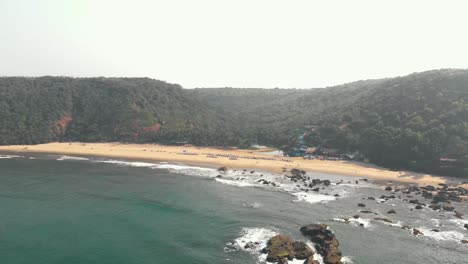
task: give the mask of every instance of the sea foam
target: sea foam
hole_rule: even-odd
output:
[[[430,229],[423,227],[417,228],[422,232],[424,236],[434,239],[438,241],[448,241],[459,242],[464,239],[464,234],[460,233],[461,232],[450,230],[452,231],[443,231],[435,232]]]
[[[279,233],[272,229],[260,228],[242,228],[240,235],[234,242],[236,248],[248,252],[257,258],[257,263],[266,263],[267,254],[264,254],[260,251],[267,246],[267,241],[272,237]],[[314,247],[312,243],[308,242],[306,244],[314,250],[314,259],[318,261],[320,264],[324,264],[322,256],[315,252]],[[303,264],[304,260],[293,259],[288,261],[288,263],[293,264]],[[232,244],[229,244],[225,249],[226,252],[231,252]],[[345,262],[348,263],[353,263],[351,262]]]
[[[310,203],[324,203],[330,201],[336,200],[336,197],[328,195],[318,194],[313,193],[309,192],[299,192],[295,193],[291,193],[298,198],[294,201],[304,201]]]
[[[63,155],[65,156],[62,156],[56,159],[59,161],[66,160],[73,160],[86,161],[90,160],[88,158],[80,157],[73,156],[69,156]]]
[[[233,170],[229,170],[225,172],[221,172],[213,168],[207,168],[194,166],[178,165],[167,163],[157,163],[139,162],[116,160],[92,160],[95,162],[113,164],[125,166],[138,167],[145,167],[153,169],[166,169],[172,173],[184,174],[185,175],[212,178],[217,182],[223,184],[240,187],[256,187],[280,190],[284,191],[296,197],[294,201],[312,203],[324,203],[346,197],[348,192],[360,186],[334,185],[330,186],[332,193],[339,193],[339,198],[332,195],[316,193],[317,192],[305,192],[297,183],[282,175],[261,171]],[[222,178],[217,177],[220,174]]]
[[[20,158],[24,156],[12,155],[0,155],[0,159],[7,159],[16,158]]]

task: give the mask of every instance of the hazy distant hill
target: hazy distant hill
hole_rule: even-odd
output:
[[[468,70],[436,70],[395,78],[354,82],[334,87],[310,89],[255,89],[213,88],[186,90],[177,85],[145,78],[83,78],[49,77],[32,78],[12,77],[0,78],[0,144],[33,144],[59,140],[152,142],[188,141],[198,145],[225,145],[248,146],[251,142],[281,147],[292,143],[300,132],[307,132],[306,140],[310,145],[341,149],[346,152],[358,150],[375,163],[395,168],[408,168],[427,171],[437,171],[440,157],[464,161],[468,160]]]

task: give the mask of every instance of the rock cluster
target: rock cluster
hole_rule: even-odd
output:
[[[342,264],[341,257],[342,259],[342,254],[339,248],[339,242],[334,235],[331,230],[329,230],[327,225],[323,224],[309,224],[311,225],[304,226],[300,228],[301,233],[308,238],[315,244],[315,248],[317,252],[323,256],[324,262],[326,264]]]
[[[454,211],[457,218],[462,218],[464,214],[457,212],[451,202],[462,202],[464,197],[468,197],[468,189],[460,187],[450,187],[446,184],[439,184],[440,187],[435,187],[430,185],[421,187],[415,186],[410,186],[403,188],[399,189],[391,186],[387,186],[384,190],[389,191],[393,191],[393,194],[400,192],[407,195],[408,198],[413,198],[412,194],[420,195],[426,199],[431,199],[430,204],[428,207],[434,210],[442,210],[450,212]],[[411,204],[415,204],[414,209],[420,210],[427,206],[425,203],[423,203],[417,199],[409,199],[411,200],[402,199],[407,201]],[[380,198],[386,201],[390,199],[396,199],[395,195],[387,196],[383,194]]]
[[[286,263],[290,260],[294,259],[303,260],[313,259],[314,254],[312,250],[308,245],[301,241],[293,241],[290,237],[283,235],[277,235],[269,239],[266,247],[262,250],[263,253],[268,254],[266,259],[268,262],[279,263]],[[313,261],[308,263],[314,263]]]

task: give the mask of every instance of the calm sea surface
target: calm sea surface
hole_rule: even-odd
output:
[[[367,183],[353,184],[331,187],[316,195],[294,191],[295,184],[284,190],[256,183],[252,178],[268,177],[249,173],[233,172],[224,180],[214,180],[215,171],[189,167],[141,163],[78,159],[56,156],[14,157],[3,155],[0,159],[0,263],[11,264],[29,263],[42,264],[94,264],[207,263],[258,263],[262,258],[256,253],[243,249],[243,244],[248,241],[264,241],[274,233],[284,233],[303,240],[298,230],[300,226],[311,223],[327,223],[335,233],[348,263],[468,263],[468,245],[461,244],[459,240],[468,239],[468,231],[462,227],[468,221],[454,219],[453,213],[435,212],[429,209],[413,212],[410,204],[397,200],[382,203],[366,200],[368,196],[378,197],[385,193],[382,187]],[[375,215],[360,214],[359,202],[364,202],[367,209],[384,214],[390,209],[395,209],[398,213],[391,216],[394,226],[371,220]],[[416,237],[400,227],[403,223],[424,231],[424,236]],[[322,174],[308,174],[323,179],[327,178],[334,182],[343,179],[346,183],[349,178]],[[339,222],[338,218],[351,217],[357,214],[361,216],[361,220],[347,224]],[[456,209],[468,215],[466,204],[456,204]],[[335,192],[341,195],[333,201]],[[441,232],[432,232],[435,227]]]

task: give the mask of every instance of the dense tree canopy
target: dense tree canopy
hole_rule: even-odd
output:
[[[114,141],[167,143],[178,141],[187,141],[195,145],[238,146],[245,147],[255,143],[281,147],[289,144],[301,133],[306,132],[305,139],[309,145],[340,149],[344,151],[359,151],[372,162],[394,168],[407,168],[416,170],[436,172],[440,171],[439,160],[443,158],[463,163],[468,159],[468,70],[436,70],[388,79],[361,81],[328,88],[304,89],[257,89],[211,88],[187,90],[177,85],[145,78],[89,78],[43,77],[34,78],[12,77],[0,78],[0,144],[34,144],[55,141]],[[468,174],[465,169],[451,174],[463,175]]]

